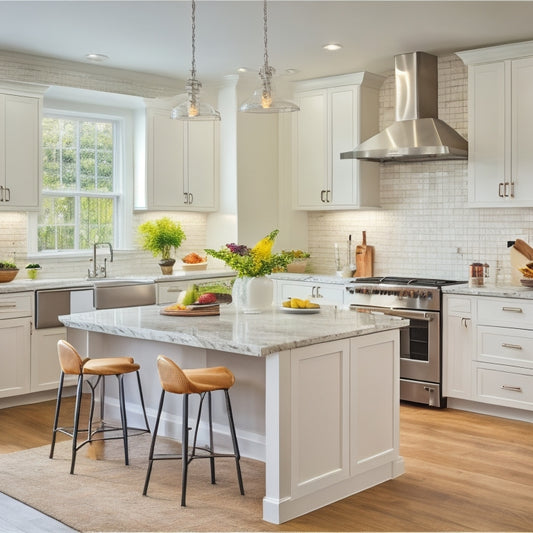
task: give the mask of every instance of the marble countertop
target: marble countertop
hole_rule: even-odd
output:
[[[274,280],[294,281],[312,283],[326,283],[342,285],[346,285],[353,281],[353,277],[345,278],[338,276],[321,274],[301,273],[303,274],[295,273],[276,273],[271,276]]]
[[[524,286],[516,286],[508,284],[504,285],[487,285],[480,287],[471,287],[467,284],[461,284],[457,285],[451,285],[442,287],[442,292],[445,294],[457,294],[481,296],[502,297],[510,298],[533,299],[533,288],[529,288]]]
[[[94,286],[95,282],[97,283],[103,280],[115,281],[130,281],[135,280],[159,283],[167,282],[224,277],[232,277],[236,274],[227,269],[213,269],[211,270],[202,270],[186,272],[181,270],[170,275],[150,276],[121,276],[106,278],[96,278],[92,279],[82,278],[50,279],[38,279],[34,280],[26,279],[14,280],[7,283],[0,283],[0,294],[4,294],[16,292],[25,292],[38,290],[53,289],[86,287],[89,288]]]
[[[299,347],[399,328],[407,325],[408,321],[394,317],[355,312],[351,310],[334,306],[323,306],[319,313],[301,314],[274,309],[270,312],[258,314],[236,314],[231,305],[221,306],[220,316],[197,317],[161,316],[160,311],[164,306],[155,305],[140,307],[105,310],[61,316],[60,319],[67,327],[140,339],[171,343],[254,356],[265,356],[272,353]]]

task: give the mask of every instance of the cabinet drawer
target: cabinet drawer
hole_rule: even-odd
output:
[[[533,369],[533,331],[529,331],[509,328],[501,328],[478,326],[477,330],[478,334],[478,355],[477,359],[484,362],[495,363]]]
[[[448,313],[457,314],[455,313],[466,314],[471,314],[472,310],[472,299],[467,297],[448,296],[446,294],[444,297],[444,304],[446,308]]]
[[[476,370],[476,376],[477,400],[498,405],[533,410],[533,375],[527,373],[509,372],[498,367],[490,365],[477,366]]]
[[[528,329],[533,329],[533,301],[529,300],[519,299],[489,298],[477,298],[477,308],[478,324],[483,325],[505,326]]]
[[[32,316],[32,293],[15,293],[11,294],[0,295],[0,319],[14,318]]]

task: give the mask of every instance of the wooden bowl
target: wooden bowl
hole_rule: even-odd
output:
[[[12,281],[17,275],[19,271],[19,269],[0,269],[0,283],[3,283]]]

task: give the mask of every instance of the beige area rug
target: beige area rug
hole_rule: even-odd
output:
[[[75,475],[69,475],[71,441],[57,443],[53,461],[49,459],[49,445],[0,456],[0,491],[80,531],[88,532],[121,531],[266,531],[278,528],[262,520],[262,499],[264,495],[264,463],[247,459],[240,459],[246,496],[240,496],[234,458],[219,459],[216,463],[217,485],[210,484],[209,463],[207,459],[194,460],[190,465],[187,494],[187,508],[180,507],[181,483],[181,460],[156,461],[154,465],[147,496],[142,496],[150,441],[149,434],[130,438],[130,466],[124,466],[122,442],[117,440],[99,444],[103,449],[84,447],[78,453]],[[179,451],[179,444],[166,440],[156,447],[156,452]],[[98,461],[89,456],[99,455]]]

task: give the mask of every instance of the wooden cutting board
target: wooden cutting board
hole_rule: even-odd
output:
[[[362,231],[362,243],[357,245],[355,251],[355,256],[356,270],[352,277],[369,277],[373,276],[374,247],[366,244],[366,231]]]
[[[173,309],[169,307],[164,308],[160,310],[160,314],[170,316],[215,316],[220,314],[220,307],[217,303],[212,305],[198,306],[192,306],[188,309],[182,310],[177,309]]]

